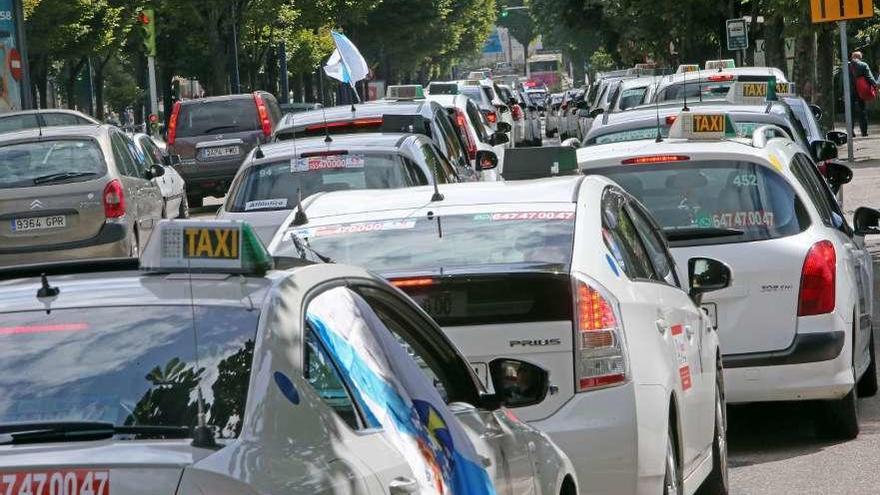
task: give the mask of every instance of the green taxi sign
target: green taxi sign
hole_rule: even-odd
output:
[[[420,85],[392,85],[387,88],[386,95],[386,99],[401,100],[406,100],[425,99],[424,87]]]
[[[170,273],[180,272],[242,274],[261,276],[273,267],[272,259],[249,224],[239,221],[203,220],[163,220],[158,223],[144,250],[140,263],[142,271]]]

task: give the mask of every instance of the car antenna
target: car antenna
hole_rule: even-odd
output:
[[[301,188],[297,188],[297,201],[296,210],[293,222],[290,224],[293,226],[298,226],[303,225],[308,223],[308,219],[304,210],[302,203],[302,197]]]
[[[685,71],[684,74],[683,81],[684,79],[683,85],[684,105],[682,109],[682,112],[686,112],[690,111],[687,104],[687,71]]]
[[[37,292],[37,299],[49,299],[43,301],[47,315],[51,313],[51,303],[60,292],[60,288],[51,286],[48,281],[46,273],[41,273],[41,288]]]
[[[263,152],[259,143],[258,142],[254,153],[254,158],[259,159],[261,159],[265,157],[264,153]]]
[[[436,164],[432,169],[433,181],[434,191],[430,201],[435,202],[443,201],[444,197],[439,190],[437,177]]]
[[[324,76],[323,70],[322,69],[319,78],[319,89],[321,93],[321,107],[324,131],[325,131],[325,143],[329,143],[333,141],[329,134],[329,130],[327,125],[326,112],[326,101],[323,82]]]
[[[197,395],[197,423],[193,431],[193,437],[192,446],[198,448],[213,449],[217,447],[213,430],[207,425],[206,416],[206,408],[201,388],[201,383],[199,382],[196,389]],[[193,335],[196,375],[200,369],[198,335],[192,278],[192,271],[189,261],[187,261],[187,268],[189,291],[191,315],[191,322]]]
[[[661,129],[660,110],[659,99],[655,98],[656,122],[656,128],[657,132],[655,142],[659,143],[664,141],[661,133]]]

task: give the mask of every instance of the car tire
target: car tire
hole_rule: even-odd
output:
[[[729,483],[727,443],[727,425],[726,402],[724,394],[723,371],[719,361],[716,373],[715,426],[713,438],[712,453],[713,457],[712,470],[698,491],[699,495],[727,495],[729,491]]]
[[[683,495],[683,483],[679,465],[673,427],[669,425],[668,430],[665,463],[665,473],[663,485],[663,495]]]
[[[196,195],[191,195],[187,194],[187,199],[189,207],[200,208],[204,205],[203,198],[200,194]]]
[[[873,329],[871,331],[869,342],[869,349],[870,361],[868,367],[858,383],[858,387],[857,391],[859,397],[871,397],[875,396],[878,390],[878,382],[876,364]]]
[[[190,217],[189,208],[189,204],[188,199],[185,194],[181,199],[180,206],[179,204],[178,218],[182,219],[186,219]]]

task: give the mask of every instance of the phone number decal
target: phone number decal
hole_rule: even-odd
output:
[[[476,220],[503,221],[534,220],[570,220],[574,218],[574,212],[546,211],[537,211],[533,212],[518,212],[496,213],[477,215],[473,218]]]
[[[0,495],[110,495],[110,475],[108,470],[69,469],[71,470],[64,470],[0,473]]]
[[[699,226],[705,228],[765,227],[773,227],[775,223],[774,213],[760,210],[754,211],[743,211],[713,214],[700,217],[698,221]]]

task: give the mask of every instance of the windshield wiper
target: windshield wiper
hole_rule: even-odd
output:
[[[115,425],[111,423],[99,422],[35,422],[31,423],[16,423],[0,425],[0,445],[55,442],[100,440],[110,438],[116,435],[135,435],[140,437],[161,438],[190,438],[192,431],[187,427],[143,425]]]
[[[663,229],[666,236],[669,241],[674,241],[700,239],[719,237],[738,236],[746,234],[741,230],[725,228],[711,228],[689,227],[683,228],[667,228]]]
[[[96,176],[97,174],[93,172],[61,172],[63,173],[58,173],[46,175],[34,178],[33,181],[34,184],[39,184],[59,181],[74,178],[84,177],[91,176]]]

